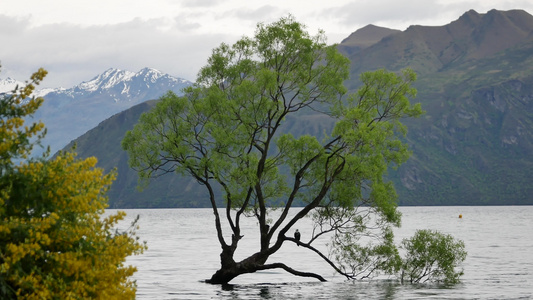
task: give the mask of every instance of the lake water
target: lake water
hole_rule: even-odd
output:
[[[391,280],[375,280],[363,282],[347,282],[316,256],[300,247],[290,244],[282,247],[281,252],[270,258],[269,262],[281,261],[298,270],[321,273],[329,282],[322,283],[310,278],[295,277],[282,270],[272,270],[238,277],[227,286],[205,284],[201,281],[207,279],[218,269],[220,248],[216,239],[213,214],[210,209],[172,209],[126,210],[129,220],[140,214],[138,237],[148,242],[149,249],[142,255],[128,258],[128,263],[138,266],[138,271],[134,276],[138,283],[137,299],[144,299],[533,299],[533,206],[500,207],[400,207],[403,216],[401,229],[396,230],[397,241],[413,235],[416,229],[434,229],[450,234],[464,241],[469,255],[463,265],[465,274],[461,283],[452,287],[442,287],[431,285],[400,284]],[[245,226],[237,258],[243,258],[257,249],[258,242],[253,234],[256,224],[251,220]],[[310,232],[310,223],[297,224],[305,241],[305,232]]]

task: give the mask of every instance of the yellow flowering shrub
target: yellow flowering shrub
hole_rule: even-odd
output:
[[[74,153],[63,153],[51,160],[39,159],[28,159],[15,166],[14,159],[27,159],[32,147],[31,137],[39,137],[44,127],[38,124],[23,128],[23,117],[34,112],[42,102],[41,98],[22,101],[30,95],[33,88],[25,88],[20,92],[0,99],[0,207],[0,299],[135,299],[136,284],[130,278],[137,268],[125,264],[126,256],[142,253],[146,246],[135,236],[135,223],[127,230],[123,232],[113,229],[126,214],[122,212],[106,217],[102,216],[107,205],[106,192],[115,177],[115,173],[103,174],[103,169],[95,168],[96,158],[77,160]],[[32,79],[35,84],[45,76],[45,70],[37,80]]]
[[[31,76],[31,81],[22,88],[16,88],[11,95],[7,95],[1,96],[0,107],[0,174],[4,174],[4,169],[9,167],[13,163],[12,158],[28,158],[33,146],[30,142],[30,138],[35,137],[39,139],[45,135],[44,124],[40,122],[33,123],[30,127],[24,126],[24,117],[32,114],[39,108],[43,101],[43,98],[30,97],[35,88],[35,85],[39,84],[48,72],[41,68]]]

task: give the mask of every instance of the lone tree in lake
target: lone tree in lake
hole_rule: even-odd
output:
[[[221,246],[221,267],[207,282],[225,283],[242,274],[278,268],[298,276],[313,277],[325,282],[322,275],[294,269],[282,262],[268,262],[268,258],[288,243],[299,244],[299,251],[309,250],[328,263],[339,273],[350,279],[363,278],[379,272],[394,273],[401,267],[401,260],[393,240],[392,227],[400,224],[400,214],[397,210],[396,194],[392,184],[382,179],[389,166],[397,166],[406,161],[410,154],[405,144],[399,138],[407,131],[400,121],[403,117],[416,117],[422,113],[420,106],[410,104],[409,99],[415,96],[416,90],[410,86],[417,76],[409,69],[397,74],[381,70],[361,74],[362,87],[355,93],[349,95],[343,83],[349,77],[349,60],[338,52],[335,45],[328,46],[323,31],[312,37],[290,16],[268,25],[258,24],[254,38],[245,37],[230,46],[223,44],[214,50],[206,66],[201,69],[195,85],[186,89],[184,96],[179,97],[170,92],[162,97],[154,109],[143,115],[133,130],[127,133],[122,145],[130,154],[130,164],[145,179],[167,173],[191,176],[207,189],[214,214],[218,240]],[[323,113],[335,121],[331,131],[320,137],[306,135],[296,136],[279,130],[290,115],[304,115],[306,112]],[[234,255],[242,238],[240,225],[244,216],[257,219],[260,245],[255,253],[240,261],[235,261]],[[314,230],[298,241],[293,236],[296,226],[304,217],[312,217]],[[314,246],[317,239],[330,236],[328,254]],[[220,211],[217,203],[222,196],[226,208]],[[288,212],[296,205],[302,205],[294,215]],[[227,221],[229,226],[224,228],[222,221]],[[223,228],[231,230],[229,235]]]

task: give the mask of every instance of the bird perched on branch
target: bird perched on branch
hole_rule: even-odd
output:
[[[298,229],[297,228],[294,234],[294,237],[297,242],[298,247],[299,245],[299,243],[301,235]]]

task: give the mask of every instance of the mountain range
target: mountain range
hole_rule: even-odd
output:
[[[533,204],[533,16],[522,10],[499,11],[495,10],[482,14],[470,10],[449,24],[441,26],[412,26],[403,31],[368,25],[354,32],[338,45],[339,50],[351,60],[351,79],[345,83],[352,92],[360,85],[358,78],[361,72],[383,68],[396,72],[406,67],[412,68],[419,76],[414,85],[419,92],[415,102],[420,102],[426,113],[422,118],[403,120],[409,131],[405,139],[413,153],[411,159],[395,171],[391,170],[388,176],[394,182],[401,205],[506,205]],[[147,207],[207,207],[203,191],[194,180],[174,175],[167,175],[153,180],[144,192],[137,191],[137,174],[127,167],[127,155],[119,146],[126,131],[132,129],[141,114],[155,105],[156,101],[146,101],[114,115],[75,140],[79,157],[96,156],[99,160],[98,165],[108,170],[118,168],[118,178],[109,191],[110,206],[120,208]],[[332,126],[331,120],[320,115],[307,114],[287,120],[285,130],[295,133],[319,134]],[[113,102],[124,89],[116,88],[100,100]],[[74,97],[69,100],[73,105],[78,99]]]
[[[182,89],[192,84],[190,81],[172,76],[151,68],[145,68],[137,72],[128,71],[111,68],[89,80],[68,89],[62,88],[37,90],[33,95],[43,97],[45,101],[36,113],[33,118],[44,122],[47,128],[47,133],[42,145],[50,145],[52,154],[64,147],[71,141],[93,128],[106,119],[135,105],[151,99],[156,99],[170,90],[180,94]],[[11,78],[0,80],[0,93],[12,91],[16,85],[22,86],[25,84]],[[35,155],[41,154],[44,149],[36,149]]]

